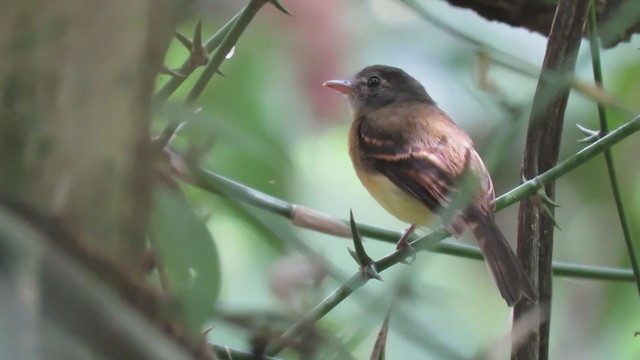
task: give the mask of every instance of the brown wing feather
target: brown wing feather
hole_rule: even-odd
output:
[[[446,207],[449,202],[448,194],[454,190],[454,181],[450,176],[433,165],[429,160],[410,158],[401,160],[391,161],[376,159],[374,156],[371,160],[372,167],[380,173],[384,175],[397,186],[417,199],[434,212],[441,208]]]
[[[366,115],[358,121],[358,146],[362,161],[379,173],[384,175],[397,186],[421,202],[431,210],[435,212],[449,204],[451,194],[456,191],[456,184],[469,164],[473,163],[474,170],[479,166],[486,171],[482,163],[474,164],[479,160],[473,148],[473,144],[466,134],[461,130],[442,112],[432,106],[420,104],[406,107],[389,109],[383,113],[377,112],[372,116]],[[409,127],[410,131],[397,132],[397,126]],[[424,121],[421,117],[427,116],[430,121]]]

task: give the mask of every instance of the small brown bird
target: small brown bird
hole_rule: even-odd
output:
[[[357,175],[372,196],[390,213],[411,226],[398,243],[398,247],[407,247],[409,235],[417,226],[434,226],[434,214],[442,216],[451,217],[447,210],[453,199],[465,189],[470,195],[470,204],[454,215],[449,228],[453,235],[457,237],[468,227],[474,234],[490,271],[502,296],[510,307],[523,298],[535,301],[538,295],[510,246],[496,224],[493,215],[494,189],[489,173],[477,152],[470,137],[462,130],[439,108],[419,82],[401,69],[382,65],[368,66],[356,74],[352,80],[330,80],[322,85],[346,94],[354,117],[349,136],[349,151]],[[462,182],[463,177],[474,180]],[[462,189],[463,182],[467,188]]]

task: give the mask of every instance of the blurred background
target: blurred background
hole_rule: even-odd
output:
[[[224,75],[215,78],[197,104],[199,116],[180,131],[178,140],[187,143],[209,142],[213,145],[202,161],[202,167],[269,194],[345,220],[351,208],[357,221],[397,231],[407,227],[385,212],[368,194],[356,177],[347,154],[347,134],[351,117],[343,96],[321,86],[325,80],[347,78],[368,64],[383,64],[401,67],[419,80],[444,111],[471,135],[482,154],[497,145],[499,154],[492,169],[497,196],[518,185],[528,113],[538,79],[493,65],[488,74],[508,103],[521,109],[524,116],[515,119],[478,85],[479,69],[476,47],[424,21],[402,4],[392,1],[283,1],[293,16],[285,16],[269,5],[261,10],[221,68]],[[321,326],[359,359],[368,358],[378,331],[392,301],[396,307],[391,319],[387,351],[389,358],[418,359],[447,357],[430,342],[440,343],[466,358],[492,346],[510,331],[511,311],[500,297],[482,262],[422,251],[413,264],[396,266],[382,274],[383,282],[371,281],[320,321]],[[272,228],[268,231],[224,199],[188,187],[188,193],[202,215],[206,216],[222,260],[222,290],[219,302],[220,316],[268,313],[272,316],[295,317],[308,311],[358,269],[347,251],[351,241],[293,227],[285,220],[257,210],[253,213]],[[637,292],[633,283],[590,281],[555,277],[551,325],[550,359],[640,358],[640,317]],[[628,259],[602,157],[598,157],[558,181],[556,218],[561,230],[556,231],[554,260],[573,263],[628,268]],[[442,1],[421,2],[434,17],[445,19],[453,27],[539,68],[544,56],[546,38],[538,34],[485,20],[471,11],[452,7]],[[640,95],[640,57],[638,37],[602,53],[605,89],[628,107],[637,109]],[[613,152],[634,240],[640,236],[640,169],[637,158],[640,148],[637,134],[614,147]],[[565,120],[561,161],[585,146],[576,141],[584,136],[575,125],[598,128],[596,105],[580,94],[572,93]],[[211,36],[245,4],[237,1],[202,2],[203,38]],[[210,340],[238,348],[249,348],[247,330],[239,323],[213,321]],[[498,225],[515,246],[517,205],[497,213]],[[583,41],[576,68],[578,78],[590,83],[593,79],[588,43]],[[165,61],[171,68],[180,65],[188,54],[180,44],[174,41]],[[373,258],[384,256],[395,248],[390,244],[368,239],[364,245]],[[310,247],[325,260],[321,264],[311,263],[297,241]],[[173,97],[176,107],[198,76],[191,76]],[[609,111],[611,129],[630,119],[627,115]],[[291,274],[300,274],[304,281],[289,288],[280,286]],[[508,144],[496,141],[506,128],[515,131]],[[196,22],[184,22],[180,32],[191,35]],[[155,125],[162,130],[167,117],[160,113]],[[158,87],[169,80],[167,75],[158,78]],[[467,234],[460,241],[474,243]]]

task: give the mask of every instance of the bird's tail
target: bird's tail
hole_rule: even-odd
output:
[[[468,227],[474,235],[479,245],[491,274],[502,296],[510,307],[525,297],[531,301],[537,301],[537,293],[530,280],[524,271],[521,263],[517,257],[504,236],[496,224],[492,215],[474,207],[465,214],[465,219]]]

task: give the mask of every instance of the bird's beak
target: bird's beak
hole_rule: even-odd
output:
[[[346,95],[350,95],[353,90],[353,85],[350,81],[346,80],[330,80],[323,83],[323,87],[328,87],[332,89],[336,90]]]

